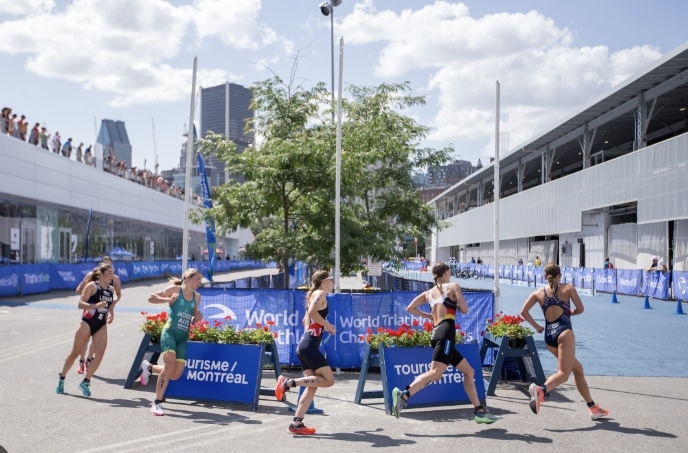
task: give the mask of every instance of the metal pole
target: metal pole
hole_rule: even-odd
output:
[[[197,63],[197,57],[194,57],[192,79],[192,87],[190,107],[190,117],[187,141],[185,183],[184,189],[185,193],[184,206],[184,218],[182,244],[182,275],[186,271],[188,262],[188,254],[189,218],[190,202],[192,193],[191,182],[191,174],[193,143],[193,126],[195,103],[195,94]]]
[[[493,191],[494,193],[494,278],[495,314],[501,312],[501,303],[499,283],[499,205],[500,183],[500,159],[499,154],[500,140],[499,136],[500,110],[500,85],[498,81],[496,83],[496,112],[495,135],[495,150]]]
[[[335,293],[341,293],[340,280],[340,236],[341,238],[340,225],[341,209],[340,204],[341,192],[340,194],[341,180],[341,155],[342,133],[342,126],[341,122],[342,116],[342,91],[343,69],[343,61],[344,45],[343,36],[340,39],[339,64],[339,80],[337,110],[336,143],[336,182],[335,205],[335,276]]]
[[[334,67],[335,63],[334,56],[334,47],[333,26],[334,6],[331,1],[330,4],[331,31],[331,69],[332,105],[332,120],[334,124],[335,118],[335,81],[335,71]],[[340,61],[341,59],[341,54],[342,50],[340,44]],[[340,73],[341,71],[341,65],[340,67]]]

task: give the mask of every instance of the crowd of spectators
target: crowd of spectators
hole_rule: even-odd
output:
[[[89,166],[96,167],[96,161],[91,144],[84,149],[84,143],[80,142],[75,148],[72,137],[63,142],[59,132],[48,133],[47,128],[38,122],[29,130],[29,123],[24,114],[20,116],[13,112],[11,107],[2,107],[0,122],[0,134],[8,135],[46,150],[64,156],[70,160],[75,153],[75,160]],[[128,166],[126,161],[117,161],[113,154],[103,158],[103,169],[107,172],[137,183],[147,187],[180,199],[184,199],[184,189],[169,182],[155,172]],[[194,193],[192,203],[198,206],[202,206],[202,198]]]

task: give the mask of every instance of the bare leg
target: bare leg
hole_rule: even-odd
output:
[[[300,382],[305,388],[299,399],[298,405],[295,414],[295,418],[303,419],[313,399],[318,387],[331,387],[334,383],[334,376],[330,367],[329,366],[319,368],[314,372],[311,370],[304,370],[305,377],[300,379],[294,380],[297,384]]]
[[[558,348],[547,346],[548,350],[558,358],[558,367],[557,372],[549,377],[544,384],[548,392],[567,381],[576,361],[575,354],[575,337],[572,330],[567,330],[560,334]]]
[[[164,366],[162,370],[160,370],[158,377],[156,389],[156,400],[162,401],[166,389],[170,380],[175,380],[179,378],[183,372],[185,365],[185,361],[176,361],[176,353],[173,351],[168,351],[163,354],[163,358]]]
[[[72,350],[66,358],[62,370],[61,375],[65,377],[79,355],[81,351],[83,351],[87,347],[90,336],[90,330],[87,324],[81,321],[76,331]]]
[[[95,348],[96,355],[90,364],[87,371],[85,378],[90,380],[99,366],[104,356],[105,351],[107,346],[107,325],[105,325],[95,333],[92,337],[91,341]]]
[[[410,385],[408,390],[410,397],[416,393],[424,388],[431,383],[440,379],[447,367],[447,365],[440,362],[432,361],[431,364],[430,370],[422,374],[418,375]]]
[[[476,407],[482,406],[478,396],[476,387],[475,382],[475,372],[469,362],[465,358],[458,364],[459,365],[455,368],[463,374],[463,383],[465,392],[472,404]]]
[[[585,378],[583,367],[577,359],[574,359],[574,364],[572,372],[573,372],[576,386],[579,392],[587,404],[593,401],[587,382]]]

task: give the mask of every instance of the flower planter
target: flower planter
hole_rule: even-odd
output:
[[[392,391],[394,387],[404,388],[411,383],[416,376],[428,370],[432,355],[432,347],[394,348],[380,347],[380,363],[386,411],[389,415],[392,399]],[[408,407],[414,407],[463,404],[470,401],[464,390],[463,381],[463,374],[449,366],[439,381],[427,387],[416,395],[409,402]],[[484,403],[485,399],[485,389],[481,371],[482,369],[478,345],[474,344],[460,344],[456,347],[463,357],[467,359],[476,372],[475,384],[479,399]]]
[[[515,359],[519,374],[524,382],[532,381],[541,386],[544,382],[545,378],[532,334],[524,339],[512,339],[506,336],[496,338],[486,332],[480,352],[481,363],[484,363],[487,351],[493,348],[497,349],[490,379],[487,384],[487,395],[494,395],[496,385],[502,375],[502,371],[506,360],[511,358]]]
[[[222,402],[247,405],[254,410],[257,410],[262,372],[262,358],[266,345],[245,345],[206,343],[190,341],[187,346],[187,365],[180,379],[170,382],[166,392],[167,397],[208,401],[218,401]]]

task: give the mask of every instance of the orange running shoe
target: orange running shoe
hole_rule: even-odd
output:
[[[79,361],[79,363],[77,371],[78,374],[84,374],[87,370],[86,371],[86,366],[84,361]]]
[[[589,410],[590,416],[592,420],[596,420],[602,417],[603,417],[607,416],[610,412],[608,409],[602,408],[598,405],[600,404],[595,404],[595,405],[589,408]]]
[[[275,396],[278,401],[284,401],[285,396],[285,392],[289,390],[286,387],[286,383],[287,379],[282,375],[281,374],[278,378],[274,391],[275,391]]]
[[[305,426],[304,424],[298,425],[296,425],[292,423],[289,427],[289,432],[300,435],[311,435],[315,434],[315,428]]]

